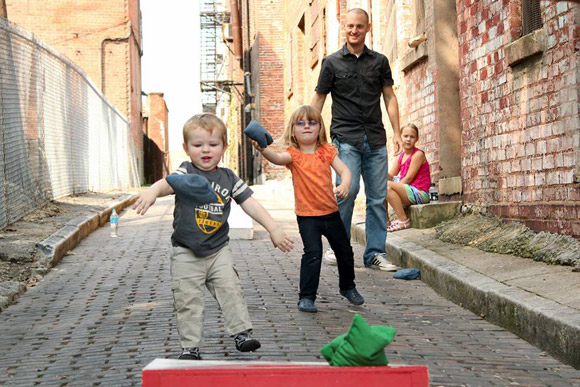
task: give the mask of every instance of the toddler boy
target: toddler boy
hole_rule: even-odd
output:
[[[150,206],[154,204],[157,198],[176,193],[170,260],[171,264],[172,288],[179,336],[182,352],[178,359],[201,360],[199,349],[203,335],[204,285],[217,301],[224,316],[227,333],[234,337],[236,348],[242,352],[254,351],[262,345],[250,335],[252,326],[238,275],[234,267],[229,242],[229,228],[227,220],[230,212],[231,200],[235,200],[245,212],[267,230],[274,245],[284,252],[290,251],[294,245],[261,204],[252,197],[252,190],[230,169],[217,167],[227,148],[227,130],[222,120],[210,113],[196,114],[186,122],[183,129],[184,149],[191,161],[183,162],[169,179],[161,179],[138,195],[133,205],[138,214],[145,214]],[[207,203],[207,194],[198,194],[199,200],[190,200],[202,186],[205,178],[217,196],[217,201]],[[179,180],[175,175],[193,174],[200,176],[194,183],[196,189],[185,192],[188,182]]]

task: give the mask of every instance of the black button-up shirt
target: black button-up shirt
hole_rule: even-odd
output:
[[[372,149],[376,149],[386,145],[386,135],[383,123],[380,102],[384,86],[390,86],[394,84],[388,60],[385,56],[366,47],[358,58],[348,50],[346,44],[340,49],[323,60],[316,92],[323,94],[331,93],[332,99],[332,109],[331,136],[351,145],[360,148],[362,145],[365,133]]]

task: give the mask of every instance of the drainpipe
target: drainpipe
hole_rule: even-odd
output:
[[[235,57],[239,62],[242,58],[242,32],[240,24],[240,15],[237,0],[230,0],[231,16],[232,29],[232,33],[234,41],[234,53]]]
[[[101,45],[101,90],[106,96],[105,87],[105,76],[106,54],[105,50],[107,44],[112,43],[118,44],[128,42],[133,33],[132,26],[130,21],[127,22],[128,28],[128,32],[125,37],[115,38],[106,38],[102,40]]]

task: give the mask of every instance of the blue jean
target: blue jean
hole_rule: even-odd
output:
[[[339,142],[336,138],[332,141],[339,151],[339,157],[348,167],[352,175],[352,181],[348,196],[338,201],[339,211],[349,237],[350,233],[355,199],[360,189],[360,177],[362,176],[365,185],[366,201],[366,246],[363,258],[365,266],[369,266],[375,254],[380,253],[385,253],[386,233],[386,198],[388,174],[387,169],[387,155],[385,146],[372,150],[365,135],[362,147],[360,149],[348,144]],[[336,184],[340,185],[340,179],[337,175]]]

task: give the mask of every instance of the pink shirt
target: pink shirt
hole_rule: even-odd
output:
[[[409,185],[423,191],[428,192],[431,184],[430,171],[429,164],[426,159],[425,161],[421,166],[414,179]],[[400,164],[405,153],[403,153],[399,156],[398,160],[400,167],[400,178],[403,179],[406,175],[409,169],[412,157],[417,151],[425,153],[421,150],[415,147],[410,157],[407,158],[404,164]]]

